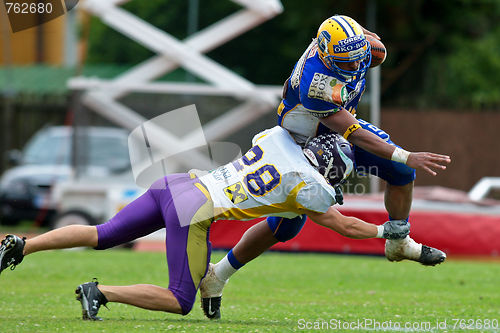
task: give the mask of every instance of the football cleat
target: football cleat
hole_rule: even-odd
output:
[[[221,315],[220,310],[221,302],[221,298],[223,297],[211,297],[209,298],[203,298],[201,299],[203,311],[206,317],[212,320],[215,319],[220,319]]]
[[[385,246],[385,256],[390,261],[399,261],[407,259],[415,261],[427,266],[434,266],[445,261],[446,255],[443,251],[424,245],[417,243],[411,238],[408,235],[405,239],[399,240],[387,240]]]
[[[98,284],[97,279],[94,278],[92,282],[85,283],[78,286],[75,291],[77,300],[80,301],[82,308],[82,320],[90,320],[99,321],[103,319],[97,316],[100,306],[102,305],[106,307],[108,301],[104,295],[97,287]]]
[[[441,263],[445,261],[446,257],[446,253],[437,249],[424,245],[422,245],[422,249],[420,257],[418,261],[422,264],[428,266],[434,266]]]
[[[5,269],[9,267],[12,270],[21,263],[24,257],[23,251],[25,244],[25,237],[21,238],[17,236],[13,235],[8,235],[1,241],[0,250],[0,273]]]
[[[220,310],[221,303],[222,291],[227,281],[223,281],[218,278],[215,273],[214,268],[215,264],[209,263],[209,267],[206,275],[201,282],[200,287],[201,301],[201,305],[204,313],[207,318],[212,319],[220,319],[221,315]]]

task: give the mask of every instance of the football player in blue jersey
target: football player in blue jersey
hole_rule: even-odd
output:
[[[317,35],[299,59],[284,86],[283,98],[278,108],[278,124],[288,130],[299,145],[303,145],[312,138],[325,133],[335,132],[345,137],[353,146],[357,170],[371,173],[386,181],[385,204],[390,220],[408,220],[412,201],[412,193],[415,176],[415,169],[420,169],[436,176],[436,170],[445,170],[444,164],[452,162],[449,156],[424,152],[415,153],[406,151],[393,143],[387,133],[366,121],[356,118],[356,110],[366,84],[365,76],[371,64],[371,48],[366,35],[380,39],[377,35],[363,28],[351,17],[336,15],[325,20],[319,27]],[[306,219],[304,215],[291,219],[272,217],[255,225],[247,231],[237,245],[216,265],[210,265],[209,272],[200,287],[204,312],[210,318],[221,317],[218,308],[223,287],[229,277],[245,264],[278,242],[284,242],[296,236],[304,225]],[[446,255],[442,251],[415,242],[409,236],[402,240],[386,240],[385,253],[388,260],[397,261],[408,259],[427,265],[435,265],[445,261]],[[211,311],[207,312],[209,306]]]

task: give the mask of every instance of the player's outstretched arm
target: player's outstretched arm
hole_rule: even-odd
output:
[[[354,217],[345,216],[331,206],[325,213],[308,212],[308,216],[316,223],[326,227],[346,237],[357,239],[375,238],[398,239],[405,238],[409,233],[410,229],[410,225],[407,221],[401,220],[391,220],[379,226],[364,221]]]
[[[340,111],[320,120],[326,126],[341,134],[351,143],[362,148],[367,151],[383,158],[403,163],[414,169],[421,169],[434,176],[437,174],[435,170],[446,170],[445,164],[449,164],[451,160],[450,156],[432,153],[422,152],[415,153],[406,151],[389,144],[371,132],[360,127],[358,122],[354,116],[346,110],[342,108]]]

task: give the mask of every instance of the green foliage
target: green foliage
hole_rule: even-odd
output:
[[[433,92],[442,103],[447,103],[451,106],[458,107],[471,107],[475,109],[480,109],[500,107],[500,78],[496,73],[500,73],[500,59],[498,55],[500,54],[500,29],[498,28],[479,38],[473,39],[456,41],[454,51],[443,59],[439,60],[434,59],[430,67],[435,71],[439,73],[435,78],[436,80]]]
[[[190,315],[184,316],[148,311],[117,303],[108,304],[110,310],[100,309],[103,322],[81,322],[80,304],[74,299],[74,287],[97,276],[102,284],[124,284],[149,283],[168,286],[168,275],[164,253],[143,253],[120,250],[103,251],[55,251],[33,254],[12,272],[8,270],[1,275],[0,302],[0,320],[4,332],[125,332],[174,331],[197,332],[275,332],[298,330],[298,322],[301,318],[310,322],[335,319],[349,322],[368,318],[381,322],[426,322],[447,321],[448,331],[453,331],[453,319],[499,319],[500,300],[497,291],[500,280],[500,265],[496,262],[490,263],[450,261],[436,267],[425,267],[413,262],[391,263],[382,258],[323,254],[299,254],[269,253],[250,263],[229,281],[224,293],[222,319],[216,322],[203,318],[198,299]],[[216,252],[211,261],[218,261],[224,253]]]
[[[500,107],[499,79],[494,73],[498,71],[499,37],[498,22],[500,18],[500,2],[487,0],[479,1],[461,0],[463,1],[423,1],[391,3],[391,1],[379,2],[379,12],[383,11],[392,20],[379,23],[384,41],[388,47],[388,58],[382,69],[384,82],[384,72],[388,74],[414,55],[415,60],[399,79],[393,82],[384,95],[384,101],[401,105],[426,107],[459,108],[470,110],[471,107],[478,110],[496,108]]]
[[[133,41],[119,32],[101,22],[98,18],[92,17],[90,25],[89,52],[88,63],[106,63],[135,64],[148,58],[154,54],[147,48]],[[147,1],[130,1],[123,5],[123,9],[130,12],[160,29],[168,32],[177,38],[184,38],[186,35],[187,15],[186,17],[187,5],[187,1],[177,1],[149,0]]]

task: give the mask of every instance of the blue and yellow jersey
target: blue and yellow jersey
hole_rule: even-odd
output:
[[[220,167],[199,178],[208,190],[214,205],[215,219],[248,220],[263,216],[277,216],[291,218],[309,211],[324,213],[335,203],[335,191],[317,171],[312,167],[303,154],[302,149],[285,129],[278,126],[262,132],[254,137],[253,146],[243,157],[233,162]]]
[[[285,85],[283,99],[278,108],[278,124],[291,132],[297,143],[302,144],[306,142],[307,138],[316,136],[331,131],[319,122],[319,118],[326,117],[338,111],[343,107],[354,115],[365,86],[365,79],[347,83],[341,81],[336,75],[338,75],[327,68],[319,57],[316,40],[313,40],[295,66],[291,75]]]

